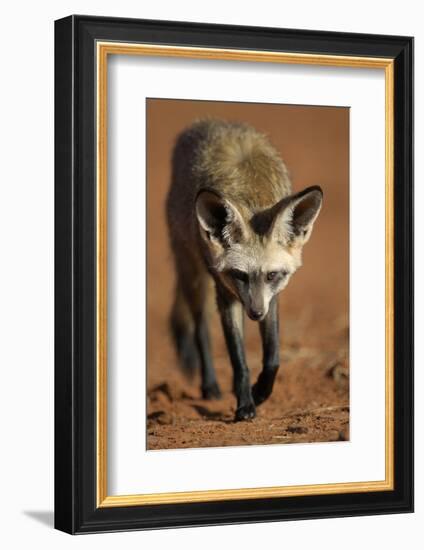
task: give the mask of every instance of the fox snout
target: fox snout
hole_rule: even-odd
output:
[[[249,308],[248,312],[247,312],[250,319],[251,319],[254,321],[262,321],[265,316],[265,314],[263,310],[256,310],[252,308]]]
[[[268,304],[265,303],[264,297],[264,293],[263,289],[258,289],[252,288],[248,293],[248,298],[243,305],[244,305],[246,312],[250,319],[254,321],[259,321],[263,320],[267,313],[268,308]]]

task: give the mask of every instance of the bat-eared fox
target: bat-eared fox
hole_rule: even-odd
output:
[[[308,240],[321,207],[323,194],[320,187],[312,186],[292,195],[288,172],[280,156],[265,136],[248,125],[217,120],[208,119],[198,121],[179,135],[173,153],[171,183],[166,205],[170,239],[175,261],[176,275],[175,297],[171,315],[171,328],[180,363],[185,371],[191,372],[200,366],[202,396],[206,399],[219,398],[221,394],[216,378],[209,346],[208,323],[215,293],[233,371],[233,390],[237,400],[235,421],[253,418],[259,405],[270,396],[279,366],[279,341],[278,296],[302,262],[302,247]],[[252,319],[259,322],[263,349],[263,370],[252,387],[245,355],[243,338],[244,312]]]

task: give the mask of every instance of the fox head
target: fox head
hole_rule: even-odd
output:
[[[321,208],[323,194],[320,187],[314,186],[284,198],[271,207],[263,211],[254,213],[250,212],[244,207],[238,207],[214,190],[201,190],[196,199],[196,214],[199,225],[200,235],[206,246],[207,262],[214,275],[231,294],[240,301],[249,317],[254,320],[263,320],[267,313],[272,298],[286,287],[291,277],[302,264],[302,248],[309,239],[314,225]]]

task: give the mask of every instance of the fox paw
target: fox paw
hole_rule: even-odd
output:
[[[222,396],[221,391],[217,382],[215,382],[207,386],[203,387],[202,388],[202,398],[207,400],[220,399],[221,399]]]
[[[260,384],[255,384],[252,388],[252,394],[254,401],[255,405],[259,405],[266,401],[270,395],[272,390],[272,388],[270,389],[262,387],[261,386]]]
[[[249,404],[239,407],[236,411],[235,418],[235,422],[248,420],[253,419],[256,415],[256,411],[254,403],[249,403]]]
[[[252,394],[255,405],[259,405],[265,401],[269,398],[272,392],[277,369],[270,371],[266,372],[262,372],[259,377],[257,382],[253,385],[252,390]]]

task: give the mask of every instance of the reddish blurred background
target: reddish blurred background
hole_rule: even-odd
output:
[[[149,395],[148,404],[149,423],[148,447],[153,448],[271,442],[257,437],[247,441],[239,440],[239,430],[223,435],[211,433],[209,443],[195,439],[187,426],[191,423],[201,430],[203,422],[208,422],[209,429],[234,409],[231,393],[231,367],[227,358],[217,314],[212,325],[213,349],[220,383],[226,393],[219,404],[204,403],[207,409],[187,409],[184,397],[196,400],[199,396],[198,381],[187,382],[178,371],[169,335],[167,318],[172,301],[174,275],[165,219],[164,204],[170,178],[170,160],[176,136],[196,119],[207,116],[248,123],[267,135],[280,153],[290,172],[294,191],[317,183],[324,190],[324,204],[310,240],[305,248],[303,265],[280,296],[281,324],[281,342],[284,363],[284,351],[298,349],[304,361],[308,361],[307,349],[311,355],[309,362],[326,371],[342,357],[342,368],[347,370],[349,291],[349,108],[334,107],[257,104],[182,100],[148,99],[147,104],[147,282],[147,367]],[[278,385],[269,404],[260,409],[262,420],[267,419],[267,411],[279,414],[272,406],[281,404],[281,415],[297,406],[305,407],[312,401],[326,407],[333,402],[348,404],[348,388],[337,386],[332,376],[320,379],[313,388],[299,380],[299,373],[304,372],[298,353],[282,365],[281,394]],[[254,323],[247,322],[246,346],[253,379],[260,368],[261,351],[258,330]],[[292,390],[284,382],[284,370],[289,378],[291,368],[295,369]],[[180,397],[171,394],[176,387],[181,388]],[[323,393],[321,399],[313,399],[318,395],[317,384]],[[303,434],[309,442],[317,439]],[[177,436],[180,429],[184,432],[182,437]]]

